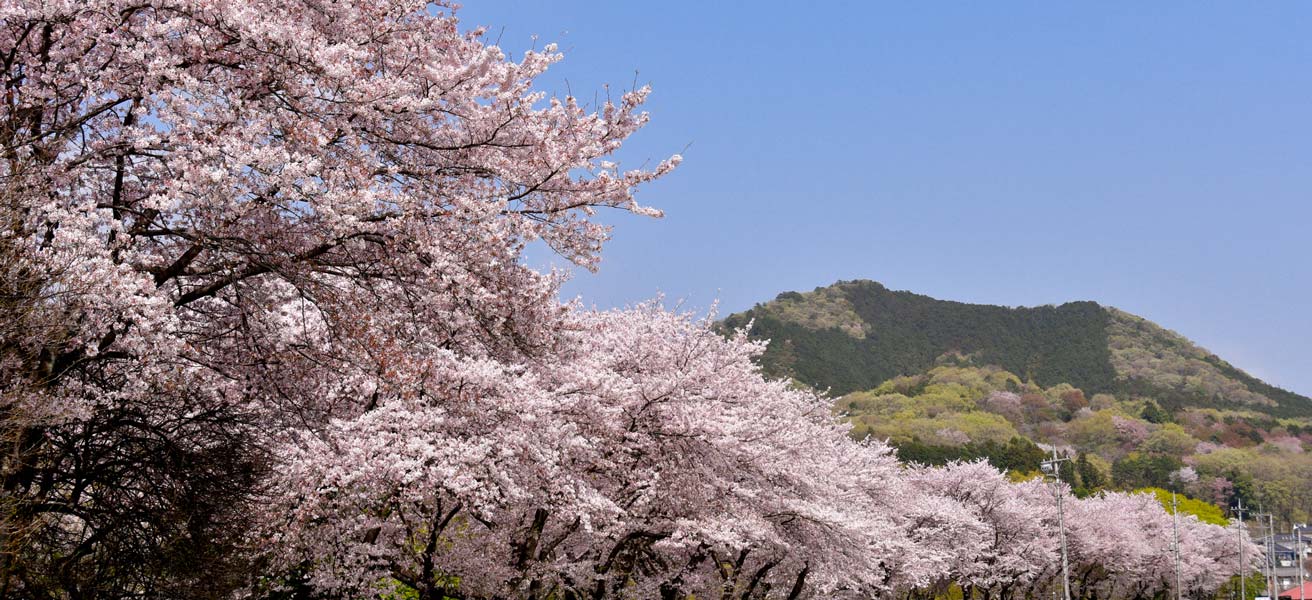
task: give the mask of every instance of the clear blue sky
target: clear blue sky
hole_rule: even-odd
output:
[[[786,290],[807,290],[841,279],[865,278],[949,300],[1026,306],[1089,299],[1123,308],[1178,331],[1261,378],[1307,395],[1312,390],[1312,3],[1066,3],[675,2],[471,1],[460,13],[466,26],[482,24],[515,56],[534,43],[558,42],[567,58],[539,83],[543,89],[588,99],[606,83],[625,90],[635,81],[652,84],[651,123],[620,156],[628,167],[682,151],[686,163],[668,178],[641,191],[641,201],[667,211],[664,220],[611,216],[616,229],[598,274],[578,273],[565,291],[602,308],[664,295],[698,309],[719,298],[723,311],[738,311]]]

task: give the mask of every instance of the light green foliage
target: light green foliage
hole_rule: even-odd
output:
[[[1259,572],[1253,572],[1246,577],[1244,586],[1240,586],[1238,576],[1232,576],[1229,581],[1221,586],[1214,595],[1214,600],[1253,600],[1262,593],[1266,585],[1265,575]],[[1241,589],[1245,589],[1247,595],[1243,598],[1239,598]]]
[[[1076,391],[1077,388],[1067,383],[1062,383],[1049,387],[1043,392],[1052,404],[1059,404],[1062,400],[1063,395],[1069,392]]]
[[[1256,476],[1267,478],[1277,477],[1283,474],[1287,467],[1286,463],[1276,460],[1268,460],[1252,449],[1242,448],[1222,448],[1206,454],[1198,456],[1194,459],[1199,470],[1209,472],[1226,472],[1233,471],[1243,468]]]
[[[988,393],[991,388],[977,369],[950,367],[940,367],[931,371],[926,378],[896,378],[869,392],[856,392],[840,398],[835,404],[839,410],[855,415],[877,415],[897,419],[935,417],[948,413],[973,411],[977,408],[975,400]]]
[[[940,366],[928,371],[929,385],[957,385],[967,396],[979,396],[997,388],[989,383],[987,379],[989,372],[979,368],[973,367]]]
[[[1085,479],[1097,479],[1096,483],[1100,483],[1106,485],[1112,481],[1112,463],[1098,454],[1088,453],[1084,453],[1083,456],[1088,469],[1092,471],[1087,478],[1083,472],[1080,476]]]
[[[1257,454],[1261,459],[1249,462],[1247,471],[1257,477],[1274,480],[1279,479],[1293,480],[1302,479],[1312,479],[1312,456],[1305,454],[1294,454],[1284,453],[1277,455],[1269,455]],[[1247,454],[1249,458],[1256,453],[1239,449],[1227,449],[1220,452],[1230,451]]]
[[[1066,428],[1067,438],[1070,442],[1080,448],[1101,453],[1112,453],[1114,448],[1118,443],[1117,432],[1112,418],[1116,413],[1111,410],[1100,410],[1075,419],[1068,423]]]
[[[1167,423],[1149,435],[1141,447],[1145,452],[1181,457],[1192,454],[1198,443],[1197,439],[1188,434],[1181,426],[1173,423]]]
[[[925,383],[927,376],[922,375],[918,376],[897,376],[886,381],[870,392],[876,394],[882,394],[897,393],[907,395],[911,395]]]
[[[985,380],[990,387],[994,390],[1021,389],[1024,385],[1018,376],[1010,372],[1000,369],[996,369],[986,375]]]
[[[1269,511],[1293,521],[1302,522],[1312,518],[1312,499],[1308,492],[1308,482],[1312,480],[1312,456],[1302,453],[1277,452],[1269,453],[1250,448],[1222,448],[1209,453],[1193,456],[1199,474],[1238,477],[1241,483],[1250,487],[1251,500],[1262,502]]]
[[[826,287],[807,293],[792,292],[779,295],[774,302],[758,305],[756,309],[787,323],[793,323],[812,330],[837,329],[854,338],[864,339],[869,327],[855,311],[851,303],[838,287]]]
[[[847,414],[855,417],[859,416],[876,415],[890,417],[908,408],[914,401],[907,396],[900,393],[891,393],[878,390],[873,390],[868,392],[858,392],[846,395],[835,401],[834,406],[838,412]]]
[[[1118,405],[1115,397],[1110,394],[1101,393],[1099,394],[1095,394],[1090,400],[1090,408],[1096,411],[1110,409]]]
[[[895,444],[915,440],[931,445],[958,446],[967,442],[979,442],[992,441],[1002,443],[1019,434],[1013,425],[998,415],[982,412],[957,413],[950,412],[931,417],[916,417],[885,419],[875,415],[865,415],[854,420],[854,430],[859,430],[858,437],[870,436],[881,439],[887,439]]]
[[[853,425],[852,435],[859,438],[871,436],[896,442],[918,441],[929,445],[959,446],[963,443],[992,441],[1003,443],[1020,434],[1014,426],[1000,415],[979,410],[977,401],[992,392],[1020,382],[1015,375],[998,369],[947,365],[934,368],[924,375],[915,377],[897,377],[868,392],[858,392],[846,395],[835,402],[835,410],[848,415]]]
[[[1222,508],[1210,503],[1188,497],[1182,494],[1176,494],[1176,501],[1179,513],[1183,515],[1192,515],[1204,522],[1224,526],[1230,524]],[[1171,511],[1171,491],[1159,488],[1143,488],[1137,491],[1153,494],[1167,511]]]
[[[1255,405],[1272,406],[1276,403],[1264,395],[1250,391],[1243,383],[1229,376],[1218,366],[1207,360],[1212,355],[1177,333],[1167,330],[1147,320],[1113,308],[1107,308],[1111,318],[1108,328],[1108,341],[1111,352],[1111,363],[1119,378],[1139,380],[1161,388],[1189,391],[1220,401]]]
[[[971,391],[960,384],[936,384],[927,386],[923,392],[915,398],[921,405],[919,409],[920,413],[926,416],[934,416],[947,412],[968,412],[976,408]]]
[[[848,394],[835,402],[835,411],[848,417],[855,437],[873,436],[912,449],[926,456],[950,456],[951,449],[967,450],[985,442],[1004,443],[1018,435],[1038,442],[1071,447],[1083,455],[1081,482],[1086,476],[1093,484],[1081,486],[1084,494],[1102,487],[1172,486],[1195,497],[1220,502],[1226,486],[1216,487],[1217,477],[1228,479],[1247,502],[1261,503],[1286,519],[1312,519],[1312,456],[1301,452],[1296,436],[1308,426],[1307,420],[1275,418],[1255,411],[1192,407],[1171,412],[1163,407],[1157,424],[1140,418],[1146,412],[1154,414],[1152,397],[1097,394],[1088,400],[1089,407],[1070,410],[1081,391],[1072,386],[1060,384],[1044,388],[1024,383],[1015,374],[997,368],[943,363],[922,374],[892,378],[871,391]],[[1190,511],[1215,520],[1201,500],[1189,500]],[[1197,472],[1177,481],[1175,471],[1188,464]],[[1025,419],[1007,420],[1008,411],[1024,413]],[[1260,434],[1272,441],[1262,445],[1252,439]]]
[[[1012,424],[1005,419],[997,415],[983,412],[972,412],[953,415],[949,420],[950,426],[965,433],[971,440],[977,442],[992,441],[1002,443],[1019,434]]]
[[[392,578],[386,578],[378,582],[379,591],[378,596],[379,600],[419,600],[420,598],[418,591],[412,587]]]
[[[1280,426],[1288,428],[1292,426],[1305,429],[1312,427],[1312,419],[1306,418],[1282,418],[1277,420]]]
[[[1006,473],[1008,480],[1014,483],[1019,483],[1036,479],[1039,479],[1043,477],[1043,473],[1039,471],[1027,471],[1011,470]]]

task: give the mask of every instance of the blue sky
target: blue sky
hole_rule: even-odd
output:
[[[698,309],[718,299],[724,311],[738,311],[787,290],[807,290],[843,279],[865,278],[945,299],[1008,305],[1033,305],[1087,299],[1119,307],[1174,329],[1268,382],[1312,395],[1312,71],[1312,3],[1065,3],[667,2],[473,1],[459,12],[466,26],[483,25],[514,56],[535,43],[557,42],[567,58],[538,83],[545,90],[589,99],[607,83],[618,89],[650,83],[652,123],[621,153],[622,165],[635,166],[680,152],[686,157],[680,170],[640,192],[641,201],[667,211],[663,220],[607,215],[616,228],[598,274],[578,273],[565,291],[599,307],[626,305],[660,294]]]

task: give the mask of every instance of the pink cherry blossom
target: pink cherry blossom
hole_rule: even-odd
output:
[[[1051,590],[1058,575],[1054,487],[1038,481],[1015,483],[982,462],[931,468],[901,465],[882,442],[853,442],[824,397],[763,376],[755,364],[764,345],[655,304],[601,313],[558,301],[560,276],[527,268],[521,254],[535,242],[586,268],[597,268],[610,230],[594,219],[604,209],[660,216],[636,201],[637,189],[676,168],[677,155],[643,169],[620,169],[614,154],[646,121],[647,88],[611,93],[598,106],[538,92],[533,81],[562,57],[551,44],[512,60],[478,31],[462,31],[452,3],[405,0],[7,0],[1,3],[3,200],[0,204],[0,432],[8,450],[0,464],[0,596],[41,598],[252,597],[291,592],[327,597],[514,598],[860,598],[929,595],[954,583],[990,598],[1034,597]],[[1146,596],[1166,590],[1168,514],[1144,496],[1109,494],[1068,503],[1072,565],[1081,597]],[[1214,588],[1234,563],[1224,528],[1181,519],[1191,595]]]

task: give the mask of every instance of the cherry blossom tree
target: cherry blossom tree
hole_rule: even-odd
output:
[[[949,577],[967,591],[977,591],[985,598],[1008,598],[1052,571],[1057,564],[1056,507],[1050,487],[1035,480],[1012,484],[1001,472],[982,461],[968,463],[953,463],[941,468],[916,468],[912,476],[928,493],[946,496],[962,503],[963,509],[982,525],[974,538],[950,537],[948,543],[961,554]]]
[[[657,215],[633,202],[634,188],[672,169],[677,157],[648,170],[622,171],[606,158],[646,121],[641,88],[591,109],[570,98],[550,98],[532,89],[532,79],[561,57],[551,45],[512,61],[475,31],[463,34],[448,5],[409,1],[9,0],[0,5],[5,92],[0,124],[4,147],[4,266],[6,294],[0,355],[4,368],[5,516],[0,586],[33,595],[68,587],[142,589],[179,576],[131,557],[105,574],[88,568],[138,546],[159,557],[221,532],[188,531],[193,497],[214,498],[218,512],[249,499],[260,487],[241,483],[285,467],[269,450],[332,431],[334,420],[399,410],[393,402],[475,402],[475,381],[509,392],[527,375],[525,365],[555,351],[567,310],[555,302],[557,279],[525,269],[516,258],[526,243],[540,241],[582,266],[595,267],[607,230],[588,218],[601,207]],[[502,413],[484,402],[487,420]],[[158,523],[185,522],[176,532]]]
[[[647,306],[626,311],[577,314],[569,334],[572,349],[516,374],[490,369],[480,380],[464,374],[466,392],[486,399],[477,403],[392,401],[311,439],[290,462],[284,503],[272,512],[295,516],[272,531],[291,565],[311,556],[310,582],[316,587],[355,595],[390,577],[425,594],[452,594],[442,586],[458,580],[460,592],[469,596],[566,597],[799,597],[804,594],[867,597],[889,588],[894,573],[909,574],[899,556],[911,556],[914,546],[899,518],[913,502],[903,494],[899,465],[884,445],[853,442],[833,419],[826,399],[761,378],[752,360],[764,348],[741,335],[725,340],[706,323]],[[501,408],[488,416],[488,403]]]
[[[942,468],[915,467],[909,475],[927,494],[944,496],[960,503],[957,519],[969,514],[982,526],[973,533],[966,527],[936,544],[949,547],[955,552],[939,563],[941,580],[929,589],[941,590],[947,582],[960,586],[964,594],[987,599],[1046,596],[1061,585],[1056,516],[1056,493],[1065,494],[1067,533],[1070,552],[1072,597],[1085,599],[1110,598],[1146,598],[1173,591],[1175,582],[1172,517],[1152,495],[1108,492],[1084,499],[1073,498],[1065,485],[1032,480],[1014,483],[984,462],[950,464]],[[1190,515],[1179,515],[1180,577],[1185,595],[1198,598],[1210,597],[1239,566],[1235,530],[1205,523]],[[1254,567],[1261,550],[1249,541],[1245,542]],[[935,546],[934,540],[920,541],[921,550]]]
[[[1172,517],[1151,494],[1106,492],[1071,504],[1068,518],[1072,566],[1072,585],[1081,598],[1148,597],[1174,588],[1175,566],[1173,549]],[[1181,580],[1190,596],[1207,597],[1226,579],[1236,572],[1239,561],[1235,530],[1201,522],[1191,515],[1179,515],[1179,533],[1181,548]],[[1243,541],[1252,567],[1256,567],[1261,551],[1244,533]]]
[[[654,305],[601,313],[558,301],[560,277],[525,267],[520,253],[535,242],[586,268],[596,268],[609,230],[593,219],[604,208],[658,216],[635,201],[635,190],[674,169],[677,155],[645,169],[621,170],[613,155],[645,122],[645,88],[614,94],[595,107],[535,91],[534,80],[562,57],[551,44],[512,61],[477,30],[462,32],[452,4],[410,0],[0,0],[0,59],[5,76],[0,119],[0,437],[0,598],[234,597],[605,598],[871,598],[954,583],[1001,597],[1052,578],[1051,506],[1038,483],[1011,484],[984,464],[905,470],[881,442],[854,442],[822,396],[762,377],[754,362],[764,346]],[[1133,497],[1107,496],[1072,509],[1086,594],[1160,589],[1162,559],[1135,534],[1161,531],[1161,515]],[[1214,566],[1221,533],[1191,524],[1189,542],[1202,550],[1195,573]],[[1123,513],[1138,520],[1118,529],[1098,517]]]

